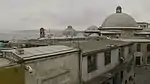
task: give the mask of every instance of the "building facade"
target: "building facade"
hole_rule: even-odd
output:
[[[25,68],[24,64],[19,64],[12,62],[12,59],[10,58],[5,57],[0,51],[0,84],[25,84],[25,72],[24,68]]]
[[[149,50],[147,49],[150,41],[149,36],[150,36],[150,32],[148,28],[148,23],[144,22],[136,22],[136,20],[131,16],[129,14],[123,13],[122,9],[119,5],[116,9],[116,13],[114,13],[107,17],[102,24],[97,32],[101,34],[101,36],[106,36],[112,39],[124,41],[132,42],[136,43],[134,45],[135,53],[134,51],[134,56],[136,60],[135,59],[135,64],[140,65],[147,65],[149,60],[148,61],[149,57]],[[96,31],[92,32],[91,30],[91,33],[96,33]]]
[[[103,49],[101,52],[101,49],[96,51],[84,52],[82,55],[82,79],[85,84],[118,84],[133,84],[134,82],[134,68],[132,50],[133,45],[128,45],[124,46],[122,45],[115,48],[112,47],[107,49]],[[133,80],[129,80],[130,77]]]
[[[22,60],[25,65],[25,84],[79,84],[80,82],[79,77],[80,79],[79,72],[79,54],[78,49],[73,48],[61,45],[56,45],[52,46],[48,46],[31,48],[28,48],[20,49],[24,51],[17,50],[17,53],[15,49],[11,50],[3,50],[3,53],[7,53],[6,54],[11,52],[12,55],[12,53],[15,54],[10,56],[14,58],[15,59],[12,60],[17,60],[22,59]],[[19,57],[17,58],[14,57]],[[8,55],[7,56],[8,58]]]

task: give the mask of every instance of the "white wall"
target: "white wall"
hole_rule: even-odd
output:
[[[87,57],[84,57],[82,61],[82,77],[84,81],[86,81],[91,80],[91,79],[100,75],[112,69],[119,64],[119,54],[118,56],[119,52],[118,51],[120,50],[117,49],[115,49],[111,51],[111,64],[109,64],[105,66],[104,61],[104,53],[102,52],[103,53],[98,53],[97,60],[97,68],[98,66],[97,70],[93,71],[94,72],[88,73],[87,71],[88,67],[87,69]],[[133,76],[134,72],[133,66],[131,70],[131,71],[127,73],[125,68],[124,73],[124,77],[123,82],[124,84],[124,81],[129,79],[130,76]],[[128,54],[129,47],[127,46],[125,47],[124,48],[124,52],[125,60],[131,60],[131,58],[129,56],[129,52]]]
[[[110,70],[111,69],[112,69],[119,63],[118,58],[118,49],[115,49],[111,51],[111,63],[105,66],[104,61],[104,53],[102,52],[103,53],[98,53],[97,58],[97,68],[98,66],[97,70],[94,71],[89,73],[87,71],[88,67],[87,69],[87,57],[84,57],[82,61],[82,77],[84,81],[87,81],[104,73]]]
[[[38,81],[42,81],[40,80],[42,77],[46,77],[50,76],[60,73],[60,75],[62,71],[70,71],[70,73],[68,74],[64,74],[64,76],[57,78],[54,79],[56,80],[49,80],[45,83],[43,84],[58,84],[63,83],[60,81],[69,80],[70,80],[69,84],[78,84],[79,82],[79,76],[78,76],[79,74],[78,53],[71,53],[69,54],[65,54],[61,56],[63,57],[58,56],[57,58],[48,58],[37,60],[34,62],[29,62],[25,65],[28,65],[32,67],[34,71],[34,73],[32,74],[28,74],[30,73],[26,72],[26,84],[37,84]],[[38,84],[40,84],[39,82]]]

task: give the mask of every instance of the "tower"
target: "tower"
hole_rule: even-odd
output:
[[[44,28],[40,28],[40,38],[45,38],[45,29]]]

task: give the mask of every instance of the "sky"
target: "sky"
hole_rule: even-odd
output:
[[[39,29],[43,27],[47,29],[65,29],[68,25],[72,25],[74,29],[85,29],[90,26],[93,25],[100,26],[107,16],[113,13],[115,13],[115,10],[118,5],[122,6],[123,10],[123,12],[127,13],[134,17],[136,21],[141,21],[150,22],[150,17],[149,19],[150,11],[149,0],[0,0],[0,11],[1,9],[0,16],[0,30],[28,30]]]

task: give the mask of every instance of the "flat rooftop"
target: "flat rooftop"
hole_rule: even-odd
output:
[[[71,46],[82,49],[82,52],[85,53],[94,51],[99,50],[107,49],[111,47],[107,47],[110,45],[121,46],[129,44],[133,43],[132,42],[128,42],[117,40],[98,40],[100,41],[93,40],[89,40],[87,41],[81,41],[67,42],[59,43],[62,45]]]
[[[1,50],[4,52],[11,52],[15,54],[17,55],[15,56],[17,56],[24,59],[25,60],[30,59],[43,57],[48,56],[54,55],[61,54],[65,53],[70,52],[78,51],[78,49],[75,49],[75,48],[62,45],[52,45],[50,46],[45,46],[37,47],[27,48],[23,48],[24,52],[24,54],[17,54],[16,49],[8,50]]]

